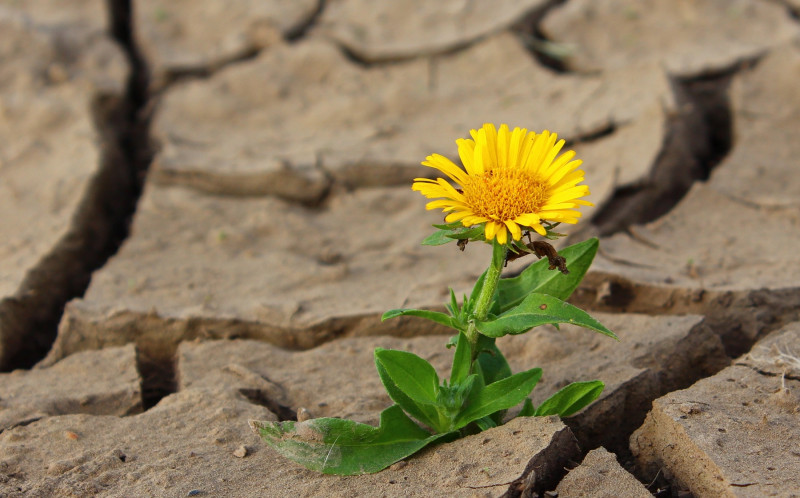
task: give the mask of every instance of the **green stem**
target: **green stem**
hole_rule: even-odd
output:
[[[494,241],[492,259],[484,279],[483,286],[477,298],[473,312],[473,317],[465,333],[469,341],[472,348],[472,356],[473,362],[477,355],[476,346],[478,338],[478,331],[474,323],[475,320],[482,321],[487,317],[506,257],[507,250],[505,246],[501,245]]]

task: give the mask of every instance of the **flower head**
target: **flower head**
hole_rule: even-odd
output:
[[[483,224],[486,240],[506,244],[509,231],[514,240],[520,240],[523,230],[532,230],[544,236],[547,232],[542,221],[576,224],[581,214],[577,209],[580,205],[590,206],[594,204],[579,198],[589,195],[589,186],[579,185],[584,179],[584,172],[577,169],[583,161],[573,159],[576,152],[570,151],[558,155],[565,142],[557,139],[557,134],[544,131],[538,134],[517,127],[511,132],[505,123],[497,130],[493,124],[485,124],[480,130],[471,130],[472,139],[460,139],[456,141],[463,168],[458,167],[450,159],[438,154],[429,155],[422,164],[438,169],[459,185],[461,189],[456,189],[444,178],[431,179],[415,178],[412,189],[433,200],[426,205],[427,209],[442,208],[447,215],[445,221],[449,223],[459,221],[466,227]]]

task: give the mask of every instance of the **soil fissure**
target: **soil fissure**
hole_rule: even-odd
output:
[[[52,345],[66,302],[83,295],[88,286],[92,272],[102,267],[117,250],[128,235],[129,228],[152,156],[148,135],[149,120],[146,110],[148,99],[147,90],[148,72],[133,42],[130,24],[131,4],[125,0],[109,0],[110,32],[123,49],[130,63],[131,69],[125,95],[98,94],[93,100],[91,114],[101,142],[100,167],[72,219],[71,228],[47,256],[31,269],[15,295],[0,302],[0,325],[4,330],[5,342],[0,360],[0,370],[7,371],[19,368],[29,368],[44,357]]]

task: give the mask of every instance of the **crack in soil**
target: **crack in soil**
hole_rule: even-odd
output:
[[[800,381],[800,376],[796,375],[787,374],[786,372],[782,373],[778,373],[764,370],[759,368],[756,366],[749,363],[743,362],[736,362],[732,365],[746,367],[754,371],[760,375],[763,375],[769,377],[780,377],[784,379],[792,380],[796,381]]]
[[[289,29],[284,36],[285,40],[292,43],[297,42],[305,38],[308,34],[317,24],[322,14],[326,7],[327,0],[318,0],[317,8],[315,10],[309,18],[301,22],[296,26]]]
[[[564,61],[568,48],[561,44],[554,42],[548,38],[541,26],[544,19],[552,10],[564,4],[568,0],[551,0],[544,5],[532,11],[512,26],[512,30],[518,34],[524,45],[539,64],[545,68],[559,74],[571,73]]]
[[[579,133],[565,140],[564,148],[571,148],[579,144],[590,143],[601,140],[615,133],[620,123],[610,122],[594,130],[583,133]]]
[[[707,180],[713,169],[724,159],[731,149],[733,140],[733,119],[727,90],[733,77],[746,64],[738,64],[722,72],[686,78],[672,78],[672,86],[677,104],[675,113],[667,118],[667,131],[661,150],[652,167],[648,178],[637,184],[617,188],[612,197],[596,210],[591,222],[600,235],[607,236],[627,230],[633,225],[646,223],[660,218],[678,204],[695,182]]]
[[[163,74],[153,90],[154,95],[154,99],[161,96],[166,90],[178,83],[188,80],[203,80],[208,79],[227,67],[252,60],[258,57],[262,49],[252,46],[247,48],[240,53],[229,57],[206,66],[189,67],[177,69],[166,70]]]
[[[185,80],[201,80],[208,79],[228,67],[255,59],[261,54],[265,47],[249,46],[239,53],[217,61],[208,65],[166,70],[154,85],[156,88],[152,89],[154,101],[170,87]],[[290,43],[296,43],[303,40],[316,25],[325,8],[327,0],[318,0],[317,7],[309,18],[299,21],[297,25],[290,28],[283,34],[282,39]],[[133,31],[133,20],[130,19],[130,31]],[[113,3],[118,0],[109,0]]]
[[[786,7],[789,18],[795,21],[800,21],[800,6],[795,7],[787,1],[783,0],[782,2]]]
[[[800,319],[800,287],[735,291],[719,291],[654,285],[634,282],[618,275],[590,271],[569,301],[576,306],[591,312],[626,313],[638,313],[650,315],[670,315],[693,314],[706,316],[707,323],[721,338],[729,357],[737,357],[747,352],[758,339],[790,322]]]
[[[277,416],[278,421],[297,421],[297,412],[290,407],[280,403],[264,390],[260,389],[250,389],[242,388],[238,391],[252,403],[268,408],[273,413]]]
[[[82,296],[89,285],[91,274],[115,254],[126,237],[152,156],[147,137],[148,119],[144,110],[147,100],[147,71],[132,42],[126,19],[130,14],[130,1],[110,0],[111,21],[110,30],[114,38],[122,47],[132,67],[124,96],[96,95],[92,103],[91,114],[101,142],[100,166],[75,214],[69,231],[40,263],[29,271],[16,294],[0,302],[0,326],[4,331],[4,342],[0,359],[0,371],[29,368],[45,356],[53,344],[65,305],[69,300]]]
[[[703,324],[721,339],[726,355],[731,359],[749,352],[758,340],[789,323],[800,319],[800,287],[774,290],[763,289],[751,291],[709,291],[701,289],[674,288],[635,283],[615,275],[590,272],[569,301],[585,310],[615,313],[639,313],[662,316],[667,315],[695,314],[705,316]],[[599,433],[592,437],[577,419],[565,419],[584,449],[601,445],[616,453],[625,468],[651,490],[654,483],[636,468],[627,442],[634,431],[641,425],[652,401],[673,391],[685,388],[704,378],[711,376],[728,365],[706,371],[699,370],[692,372],[658,392],[647,393],[646,403],[638,409],[625,408],[625,416],[628,423],[614,425],[611,431]],[[658,496],[666,496],[678,487],[675,482],[662,476],[658,483]]]
[[[177,392],[177,378],[175,364],[174,360],[160,361],[160,359],[154,359],[147,355],[142,353],[138,346],[136,349],[136,366],[141,382],[142,411],[146,411],[156,405],[160,400],[169,395]]]

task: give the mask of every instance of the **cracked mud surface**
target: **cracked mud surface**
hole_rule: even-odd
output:
[[[365,2],[360,0],[195,2],[73,0],[69,2],[0,0],[0,208],[0,236],[0,413],[0,496],[256,496],[532,496],[550,490],[563,496],[787,496],[800,492],[800,340],[800,181],[797,177],[800,57],[799,5],[794,0],[604,1],[579,0],[508,2]],[[540,329],[498,342],[515,371],[540,365],[545,375],[532,396],[538,402],[573,380],[603,379],[607,389],[596,403],[567,420],[527,419],[426,451],[377,475],[342,478],[317,475],[277,456],[251,432],[246,421],[338,416],[373,424],[388,401],[373,370],[372,351],[376,346],[413,350],[444,370],[452,353],[443,347],[447,331],[410,318],[380,323],[381,312],[402,306],[440,308],[451,284],[458,293],[468,290],[489,258],[486,246],[423,248],[418,243],[439,219],[409,187],[413,177],[432,174],[418,163],[432,152],[455,156],[454,140],[486,121],[557,131],[583,159],[594,207],[567,242],[600,234],[600,250],[590,273],[571,299],[618,333],[620,344],[572,327]],[[511,275],[529,263],[521,258],[506,270]]]

